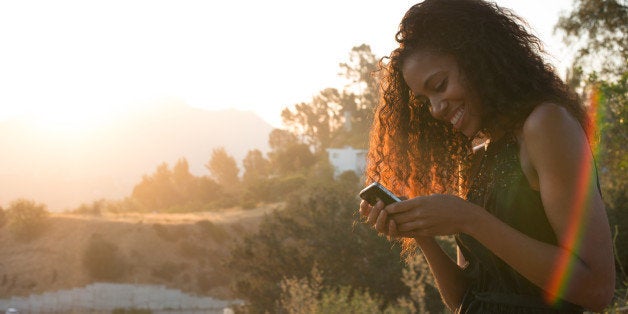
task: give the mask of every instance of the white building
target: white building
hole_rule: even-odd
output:
[[[334,167],[336,176],[346,171],[354,171],[360,177],[364,172],[366,164],[366,157],[367,151],[364,149],[355,149],[351,147],[347,146],[343,148],[330,148],[326,149],[330,162]]]

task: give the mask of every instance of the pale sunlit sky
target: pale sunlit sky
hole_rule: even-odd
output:
[[[35,114],[65,121],[80,120],[96,123],[99,119],[141,104],[145,105],[164,98],[176,98],[192,106],[210,109],[234,108],[254,111],[274,126],[281,126],[280,113],[283,108],[306,101],[325,87],[341,87],[338,64],[347,60],[350,49],[363,43],[370,45],[377,57],[385,56],[395,45],[393,38],[402,15],[416,1],[396,0],[348,0],[188,1],[118,0],[96,1],[24,1],[0,1],[0,122],[22,115]],[[570,52],[552,31],[560,13],[571,8],[573,0],[497,0],[498,4],[511,8],[530,23],[534,31],[546,44],[553,57],[550,61],[562,72],[569,64]]]

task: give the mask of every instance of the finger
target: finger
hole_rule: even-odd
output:
[[[383,203],[380,201],[378,201],[370,210],[367,221],[369,224],[373,225],[375,224],[380,211],[383,207]]]
[[[420,202],[420,198],[416,198],[410,200],[398,202],[391,204],[386,207],[386,210],[388,214],[395,214],[405,212],[417,206],[418,206],[419,202]]]
[[[375,225],[375,229],[380,233],[386,234],[388,233],[386,221],[387,221],[387,215],[386,211],[382,210],[379,214]]]
[[[370,211],[371,205],[367,202],[363,200],[362,200],[360,204],[360,206],[359,211],[362,216],[367,217],[368,217]]]
[[[399,233],[397,229],[396,222],[391,219],[388,224],[388,235],[394,238],[399,237]]]
[[[398,224],[405,223],[419,219],[421,211],[417,209],[415,209],[411,211],[402,212],[398,213],[390,213],[387,207],[386,209],[388,216]]]

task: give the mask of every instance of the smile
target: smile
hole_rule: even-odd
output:
[[[460,108],[453,116],[450,120],[450,123],[455,126],[460,120],[464,113],[464,108]]]

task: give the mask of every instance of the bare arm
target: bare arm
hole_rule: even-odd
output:
[[[455,312],[460,306],[465,293],[467,290],[469,283],[466,278],[462,275],[461,264],[454,261],[447,255],[432,237],[427,237],[423,238],[416,238],[415,240],[421,249],[427,261],[436,283],[440,294],[443,301],[452,312]]]
[[[497,255],[531,281],[543,289],[552,297],[558,296],[592,310],[602,310],[611,300],[614,289],[614,265],[610,230],[602,200],[596,185],[597,179],[594,169],[592,154],[585,135],[580,125],[564,108],[551,104],[543,104],[535,109],[525,122],[523,130],[523,146],[536,173],[543,203],[547,217],[554,230],[558,240],[558,246],[553,246],[536,241],[516,231],[493,217],[484,216],[483,223],[469,230],[470,234],[492,250]],[[564,288],[562,295],[557,295]]]

